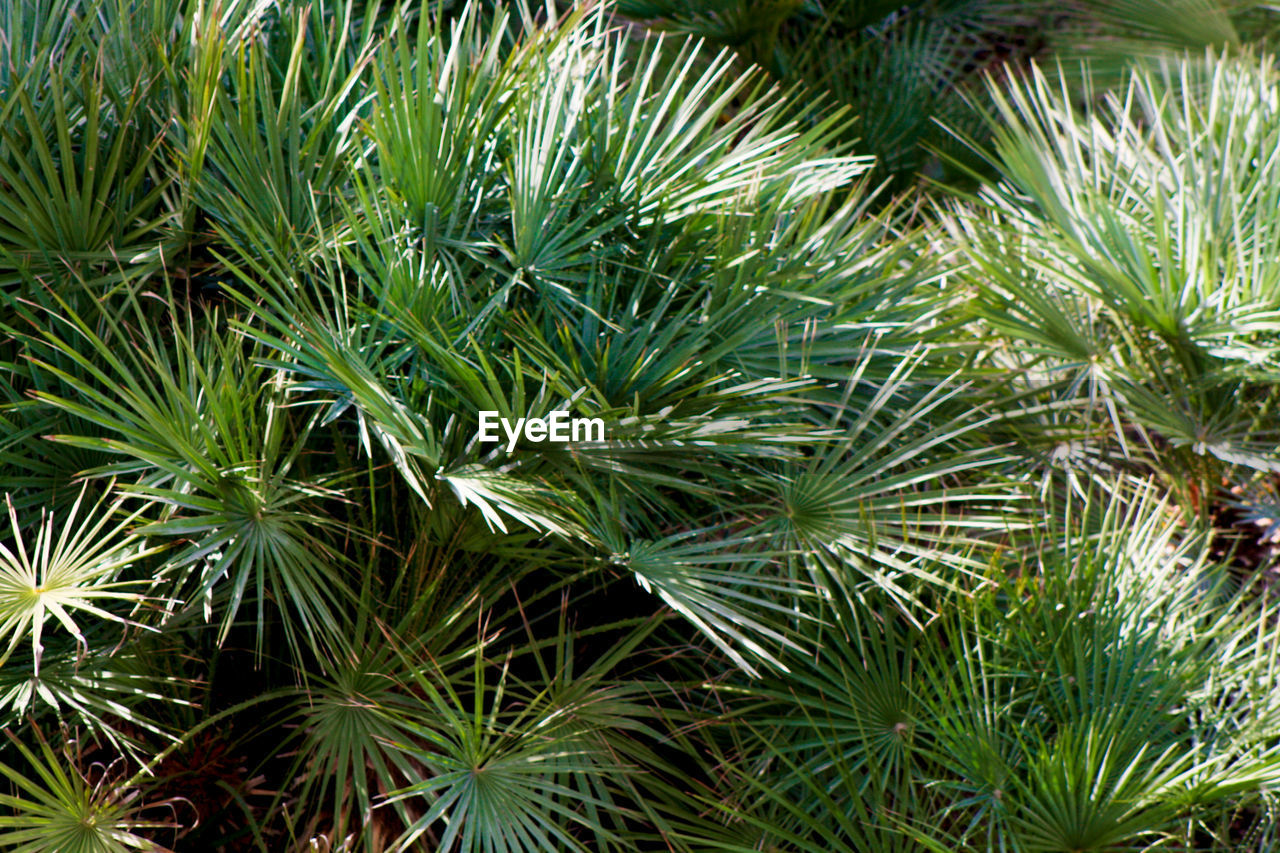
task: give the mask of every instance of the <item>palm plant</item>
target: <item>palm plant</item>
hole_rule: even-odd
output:
[[[116,276],[124,270],[140,271],[157,266],[163,253],[162,230],[168,215],[161,202],[166,181],[152,155],[160,139],[149,137],[142,118],[152,80],[140,76],[126,89],[112,88],[99,70],[104,48],[94,43],[88,23],[72,24],[59,34],[37,26],[55,19],[17,15],[2,61],[8,80],[0,107],[0,121],[5,129],[0,136],[0,286],[11,287],[29,276],[47,275],[70,264],[87,276]]]
[[[654,27],[694,34],[713,44],[733,47],[745,62],[757,64],[779,78],[849,107],[855,118],[845,136],[876,159],[877,175],[901,191],[916,184],[920,177],[958,179],[964,172],[953,168],[949,160],[965,156],[946,127],[979,132],[982,126],[968,100],[982,93],[977,84],[982,71],[1009,59],[1015,61],[1043,52],[1064,12],[1052,3],[1008,3],[1003,0],[925,0],[918,2],[755,3],[744,0],[714,0],[694,4],[624,0],[618,7],[625,14]]]
[[[749,16],[726,4],[670,28],[711,28],[765,68],[673,33],[648,37],[603,7],[263,2],[184,0],[0,1],[0,474],[10,528],[0,545],[0,710],[11,743],[0,748],[0,848],[37,852],[75,849],[386,850],[1033,849],[1232,844],[1246,823],[1269,844],[1275,769],[1268,608],[1236,589],[1214,550],[1156,498],[1114,486],[1135,463],[1108,453],[1106,419],[1091,420],[1086,451],[1061,455],[1078,492],[1111,487],[1118,497],[1066,503],[1018,443],[1054,444],[1090,384],[1036,384],[1063,356],[1011,340],[1038,305],[1102,305],[1124,367],[1106,375],[1118,442],[1146,438],[1151,461],[1173,472],[1196,456],[1156,414],[1161,398],[1248,402],[1260,423],[1268,411],[1265,285],[1268,190],[1241,165],[1269,144],[1267,117],[1232,113],[1210,133],[1136,83],[1109,136],[1068,135],[1085,163],[1105,148],[1130,246],[1156,246],[1155,278],[1173,263],[1238,274],[1221,295],[1201,286],[1184,302],[1188,347],[1116,272],[1088,282],[1116,246],[1062,235],[1092,234],[1033,180],[1043,134],[1005,97],[1007,128],[995,133],[1006,184],[949,213],[949,232],[903,225],[927,209],[875,191],[877,168],[920,169],[915,140],[972,72],[957,57],[1001,25],[993,4],[774,6]],[[604,421],[605,433],[561,443],[479,441],[481,411],[526,421],[563,411]],[[1229,197],[1242,213],[1200,230],[1132,203],[1142,188],[1181,191],[1187,212]],[[838,106],[878,95],[887,68],[925,69],[884,127]],[[1238,424],[1210,444],[1224,466],[1268,458]],[[1011,246],[1038,252],[985,283],[974,274]],[[773,82],[769,73],[831,86],[831,104]],[[852,56],[801,41],[804,33],[846,33]],[[1005,353],[965,337],[983,322],[1009,336]],[[1025,515],[1035,478],[1051,527],[1037,532]],[[1232,178],[1214,188],[1186,171],[1197,157]],[[1209,116],[1227,93],[1270,104],[1269,89],[1222,85]],[[1171,151],[1162,166],[1134,166],[1144,144]],[[977,312],[955,311],[973,287]]]
[[[779,642],[782,636],[732,600],[765,602],[788,585],[760,576],[774,558],[765,535],[730,535],[742,522],[719,509],[701,521],[699,504],[719,491],[715,481],[755,459],[798,459],[797,443],[833,441],[843,430],[786,416],[801,405],[800,394],[830,395],[788,363],[826,361],[831,375],[845,368],[859,375],[896,354],[891,338],[860,362],[830,353],[814,360],[805,341],[779,365],[775,335],[748,320],[762,310],[786,324],[819,324],[832,308],[841,321],[910,309],[875,293],[899,259],[894,253],[850,254],[884,228],[873,219],[853,228],[825,223],[864,209],[856,198],[833,211],[832,194],[859,172],[861,161],[847,158],[798,159],[831,138],[831,122],[806,131],[788,121],[778,95],[757,88],[758,103],[719,127],[706,117],[751,90],[720,64],[695,79],[673,71],[660,97],[648,93],[657,72],[656,54],[641,53],[637,72],[623,78],[625,41],[582,12],[506,58],[466,58],[475,25],[462,20],[449,52],[437,47],[442,31],[423,23],[416,56],[439,56],[437,74],[464,98],[472,91],[464,67],[500,112],[490,117],[437,105],[382,119],[378,100],[370,127],[380,156],[405,169],[400,140],[421,129],[452,166],[383,176],[373,163],[356,175],[360,208],[350,207],[320,276],[276,262],[236,266],[253,320],[240,325],[246,335],[275,350],[302,398],[324,406],[325,420],[351,418],[366,454],[378,443],[411,490],[430,506],[473,506],[496,532],[514,523],[562,538],[630,569],[746,664],[724,637],[742,642],[746,625]],[[480,410],[511,418],[543,416],[556,407],[601,414],[612,438],[600,444],[545,450],[517,461],[474,442]],[[929,427],[938,401],[909,402],[919,391],[901,372],[891,391],[868,398],[868,412],[851,441]],[[604,105],[578,116],[543,98],[522,100],[525,92],[580,91],[573,103]],[[674,570],[657,556],[669,545],[720,568]],[[980,452],[972,460],[891,481],[891,489],[982,463]],[[761,239],[796,248],[803,260],[756,254]],[[707,583],[756,586],[761,596],[710,594]],[[864,555],[891,554],[897,541],[888,526]],[[818,274],[802,299],[786,290],[786,280]],[[746,214],[733,200],[747,190],[760,213]],[[830,398],[834,412],[847,405],[856,384]],[[921,493],[910,504],[923,508],[943,497]],[[927,445],[887,462],[890,467],[913,460]],[[669,106],[684,91],[695,94],[675,114]],[[621,488],[605,484],[622,470],[632,476]],[[397,92],[423,71],[402,70]],[[888,497],[878,510],[897,514],[901,502]],[[673,514],[684,516],[683,532],[668,531]],[[851,453],[847,443],[832,450],[833,460]],[[888,418],[891,399],[906,420]],[[890,285],[906,295],[912,278]],[[666,177],[647,189],[644,176]]]
[[[1208,513],[1222,484],[1276,471],[1274,431],[1267,426],[1274,401],[1274,332],[1277,328],[1275,181],[1275,74],[1268,61],[1245,58],[1208,63],[1175,60],[1133,72],[1124,91],[1102,96],[1103,105],[1088,116],[1077,111],[1070,94],[1039,72],[997,97],[1001,119],[993,159],[1004,178],[947,220],[951,234],[967,255],[975,312],[1010,344],[993,354],[1003,368],[1018,370],[1058,400],[1076,399],[1079,424],[1107,426],[1113,454],[1150,461],[1191,504]]]
[[[143,832],[163,828],[165,823],[139,818],[140,804],[129,802],[125,792],[113,786],[108,772],[94,785],[78,768],[66,766],[66,757],[58,754],[44,737],[39,736],[38,751],[14,740],[11,745],[31,770],[0,764],[0,771],[18,792],[0,795],[0,801],[11,813],[0,817],[0,844],[11,850],[34,851],[57,850],[78,853],[125,853],[129,851],[156,851],[160,849]]]
[[[1274,668],[1258,646],[1271,633],[1272,603],[1259,603],[1221,568],[1207,562],[1206,538],[1185,529],[1149,483],[1073,500],[1062,526],[1048,530],[1014,561],[1016,573],[995,565],[985,588],[947,608],[921,632],[894,618],[871,630],[854,608],[834,606],[813,658],[798,660],[787,679],[730,688],[732,740],[720,739],[728,793],[718,807],[729,823],[705,842],[714,849],[829,849],[1062,851],[1066,850],[1233,849],[1247,837],[1264,846],[1274,832],[1265,795],[1280,782],[1275,745]]]
[[[897,190],[912,188],[923,179],[960,187],[984,162],[957,140],[957,133],[974,138],[986,136],[981,111],[988,106],[981,80],[985,73],[1001,78],[1019,73],[1028,60],[1058,55],[1070,64],[1087,58],[1097,74],[1116,78],[1134,58],[1270,41],[1278,21],[1270,5],[1249,0],[1181,0],[1175,3],[1128,0],[1121,2],[1085,0],[1070,4],[997,0],[917,0],[908,3],[843,0],[821,3],[712,0],[677,4],[666,0],[620,0],[619,11],[648,27],[693,34],[713,45],[732,47],[744,62],[758,65],[779,79],[805,87],[821,97],[849,107],[855,118],[847,133],[863,151],[876,157],[877,174]]]
[[[331,843],[509,849],[535,844],[633,850],[672,825],[693,823],[657,741],[666,712],[624,664],[655,632],[621,619],[548,629],[545,594],[519,594],[520,607],[492,610],[503,594],[493,579],[564,590],[570,601],[638,582],[689,626],[662,630],[682,642],[699,633],[750,672],[777,665],[816,582],[892,584],[904,609],[915,608],[919,582],[944,584],[976,564],[938,549],[945,531],[989,526],[986,516],[946,518],[933,508],[1003,495],[999,487],[950,492],[922,487],[930,477],[955,477],[995,457],[975,447],[959,464],[941,459],[932,427],[957,441],[977,426],[949,409],[962,389],[940,391],[912,377],[942,375],[904,328],[930,302],[916,292],[926,275],[868,208],[863,159],[840,153],[841,115],[798,123],[785,93],[722,58],[698,69],[692,46],[632,45],[599,10],[517,26],[505,15],[399,16],[384,38],[341,36],[329,15],[195,4],[172,25],[141,15],[160,72],[136,121],[161,134],[146,168],[162,218],[106,242],[153,241],[129,263],[81,263],[60,244],[39,269],[25,260],[3,314],[10,379],[5,464],[22,477],[13,516],[45,503],[81,536],[93,536],[64,497],[76,477],[128,504],[120,533],[165,546],[111,564],[103,583],[130,583],[162,605],[141,610],[131,598],[67,621],[84,647],[127,617],[117,648],[39,670],[63,699],[34,704],[15,687],[13,712],[86,714],[143,774],[172,766],[194,733],[183,705],[263,704],[301,723],[296,761],[268,749],[263,774],[308,775],[252,827],[259,840],[324,835]],[[556,409],[606,418],[606,441],[493,451],[475,441],[479,410],[530,418]],[[861,477],[828,527],[793,533],[769,516],[796,512],[793,479],[822,490]],[[124,132],[135,114],[81,112],[56,88],[44,139]],[[223,675],[246,643],[267,689],[244,698]],[[507,628],[528,622],[522,643],[458,632],[484,615]],[[145,630],[163,637],[151,671],[125,674]],[[223,818],[172,832],[189,843],[209,843]],[[396,575],[407,564],[433,566],[427,586],[410,589]],[[11,625],[15,648],[42,639],[20,619]],[[868,338],[851,353],[840,340],[846,326]],[[200,661],[176,681],[172,655]],[[94,50],[88,22],[70,43]],[[874,534],[861,537],[855,519],[871,515]],[[37,665],[35,656],[11,656],[5,667]],[[904,509],[931,533],[908,533]],[[943,570],[918,570],[934,551]],[[335,20],[358,21],[348,4]]]

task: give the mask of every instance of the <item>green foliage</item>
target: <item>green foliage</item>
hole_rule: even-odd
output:
[[[1012,560],[1016,573],[995,565],[988,583],[970,596],[955,599],[922,631],[893,618],[874,628],[855,608],[836,607],[812,644],[820,653],[796,663],[788,678],[735,689],[739,732],[722,771],[740,793],[720,809],[742,826],[734,843],[716,843],[716,849],[770,849],[1005,850],[1033,851],[1191,849],[1212,833],[1220,838],[1242,803],[1280,785],[1274,669],[1261,650],[1276,614],[1207,562],[1204,538],[1184,535],[1178,519],[1148,486],[1068,507],[1062,524]]]
[[[0,776],[0,850],[524,851],[1270,849],[1277,776],[1273,609],[1262,581],[1274,560],[1275,185],[1275,71],[1239,46],[1267,34],[1267,15],[1249,5],[1185,4],[1181,19],[1145,21],[1145,4],[1078,4],[1065,22],[1048,5],[999,2],[545,5],[159,0],[0,0],[0,483],[10,520],[0,541]],[[982,68],[1088,38],[1100,71],[976,87]],[[563,412],[605,422],[603,440],[479,442],[481,411],[515,421]],[[895,192],[982,161],[1000,181],[939,208]],[[1235,53],[1124,71],[1130,57],[1206,42]]]
[[[973,264],[965,275],[973,288],[975,309],[1010,345],[1000,359],[1059,398],[1079,399],[1079,423],[1110,425],[1110,442],[1127,455],[1148,455],[1176,479],[1175,488],[1211,491],[1237,466],[1261,472],[1276,471],[1275,430],[1270,426],[1280,300],[1276,208],[1280,207],[1275,170],[1277,79],[1269,60],[1168,63],[1133,74],[1126,90],[1110,95],[1092,115],[1079,115],[1070,96],[1039,74],[999,95],[1001,126],[996,132],[995,156],[1003,180],[949,220],[952,233]]]
[[[922,178],[956,187],[982,164],[955,136],[985,137],[989,129],[980,117],[987,104],[982,79],[987,72],[1000,79],[1017,75],[1028,60],[1055,55],[1071,62],[1085,59],[1117,81],[1135,57],[1153,57],[1189,49],[1237,47],[1244,41],[1268,41],[1276,32],[1275,8],[1253,0],[1179,0],[1173,3],[1144,0],[1086,0],[1071,4],[998,0],[915,0],[905,3],[876,0],[838,0],[826,3],[702,0],[687,4],[664,0],[620,0],[618,10],[646,26],[696,35],[714,45],[733,47],[743,62],[758,65],[779,79],[799,85],[821,97],[849,107],[854,118],[847,135],[864,152],[876,156],[877,174],[898,191],[916,187]]]
[[[1005,60],[1015,60],[1044,51],[1053,22],[1062,12],[1049,3],[1009,3],[1004,0],[926,0],[919,2],[756,3],[745,0],[712,0],[693,4],[623,0],[619,11],[656,28],[691,33],[714,44],[733,47],[745,62],[759,65],[781,80],[848,107],[855,118],[844,137],[876,158],[877,177],[890,180],[897,191],[915,185],[921,176],[954,179],[960,174],[952,169],[950,159],[965,156],[947,128],[961,128],[976,134],[983,127],[969,100],[982,92],[978,84],[982,70]]]
[[[56,38],[35,38],[26,56],[17,52],[17,43],[6,51],[8,84],[0,92],[0,233],[0,286],[11,286],[27,276],[60,272],[68,265],[84,274],[117,274],[122,268],[137,271],[157,266],[165,244],[157,240],[167,216],[161,201],[167,183],[153,152],[161,140],[149,137],[143,117],[152,78],[131,79],[128,88],[115,89],[100,70],[106,52],[85,23]],[[28,34],[19,22],[15,37]]]
[[[0,771],[18,792],[0,795],[0,801],[11,813],[0,817],[0,843],[5,849],[27,853],[122,853],[126,851],[153,851],[159,848],[138,831],[164,826],[136,818],[137,804],[131,805],[121,793],[106,785],[94,785],[76,768],[65,767],[67,757],[57,753],[43,736],[39,736],[37,751],[13,739],[10,745],[32,769],[28,771],[0,763]]]

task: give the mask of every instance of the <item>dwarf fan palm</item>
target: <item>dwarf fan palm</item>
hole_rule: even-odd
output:
[[[56,821],[97,810],[121,844],[140,838],[192,847],[505,850],[741,849],[761,842],[869,849],[1073,837],[1125,844],[1152,832],[1233,831],[1211,804],[1251,811],[1273,783],[1263,610],[1229,598],[1152,508],[1105,516],[1094,553],[1074,529],[1027,549],[1010,434],[1033,430],[1008,414],[1035,393],[985,389],[994,362],[956,345],[947,276],[895,222],[893,200],[870,191],[868,159],[849,153],[850,118],[679,37],[641,38],[599,6],[514,15],[501,8],[161,0],[92,4],[71,28],[14,14],[16,57],[41,57],[36,74],[3,77],[3,103],[35,108],[0,186],[40,219],[66,219],[93,171],[93,254],[40,237],[49,251],[19,252],[1,304],[0,461],[24,542],[47,506],[47,531],[66,526],[83,480],[121,510],[97,529],[77,512],[69,543],[124,524],[119,540],[168,546],[96,561],[61,599],[80,606],[40,636],[18,615],[5,625],[14,647],[0,672],[5,719],[27,743],[55,715],[88,731],[103,765],[128,767],[108,793],[44,769],[56,759],[32,747],[5,751],[4,830],[57,800]],[[480,441],[480,412],[528,420],[559,411],[604,420],[603,439]],[[132,798],[186,803],[195,816],[164,832],[146,829]],[[1098,782],[1080,825],[1061,819],[1082,778]],[[125,142],[155,140],[112,177],[100,172]],[[1194,714],[1137,708],[1135,684]],[[710,706],[721,702],[743,713],[706,732]],[[123,32],[147,34],[138,58],[120,58]],[[9,837],[34,852],[67,845],[57,837]],[[1044,583],[1040,590],[1001,575],[1016,568]],[[1159,588],[1134,582],[1131,563],[1159,578]],[[80,87],[41,85],[60,70]]]
[[[1086,115],[1040,72],[999,96],[1001,126],[995,130],[995,162],[1003,179],[949,219],[951,233],[967,254],[976,312],[1012,346],[996,358],[1049,388],[1059,399],[1078,399],[1082,422],[1109,426],[1113,449],[1128,456],[1147,456],[1182,485],[1188,500],[1216,489],[1230,470],[1277,471],[1269,414],[1274,404],[1275,331],[1280,327],[1280,268],[1277,264],[1280,194],[1276,153],[1280,130],[1277,78],[1270,60],[1245,57],[1214,62],[1170,61],[1134,72],[1123,92],[1105,95],[1100,109]]]
[[[712,849],[777,849],[996,850],[1037,851],[1090,850],[1205,849],[1197,839],[1242,833],[1251,819],[1267,837],[1272,831],[1265,800],[1280,783],[1280,755],[1276,751],[1275,669],[1258,645],[1267,643],[1275,608],[1239,589],[1224,568],[1207,563],[1206,539],[1186,531],[1149,483],[1075,501],[1063,527],[1054,526],[1017,561],[1017,575],[995,566],[986,587],[943,608],[938,619],[919,631],[892,617],[868,631],[868,617],[835,602],[813,658],[799,660],[785,681],[722,688],[735,713],[728,721],[733,740],[722,739],[725,831],[706,839]]]

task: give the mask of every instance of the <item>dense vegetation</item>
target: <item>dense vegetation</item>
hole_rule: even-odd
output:
[[[0,0],[0,478],[7,518],[0,542],[0,849],[20,851],[1014,851],[1259,851],[1280,849],[1280,673],[1272,582],[1280,533],[1280,70],[1265,50],[1275,24],[1267,6],[1240,2],[640,3],[547,8],[261,0]],[[556,411],[605,420],[604,441],[481,443],[480,412],[535,419]]]

